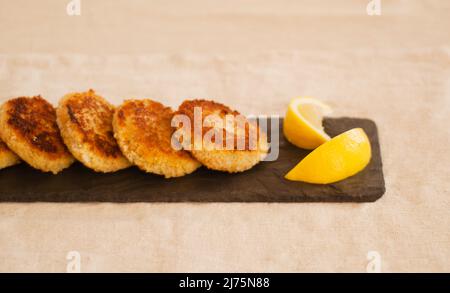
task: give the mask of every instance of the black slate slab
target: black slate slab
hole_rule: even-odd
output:
[[[366,169],[354,176],[335,184],[321,185],[287,181],[282,177],[303,158],[308,152],[292,145],[286,141],[280,130],[280,147],[279,156],[276,161],[260,163],[252,169],[243,173],[231,174],[212,171],[202,168],[190,175],[179,178],[168,179],[155,175],[147,174],[134,167],[111,174],[96,173],[77,163],[57,175],[43,173],[23,164],[0,170],[0,202],[373,202],[384,194],[385,190],[377,129],[374,122],[366,119],[346,118],[327,118],[324,122],[326,132],[333,136],[355,127],[362,127],[370,138],[373,152],[372,159]]]

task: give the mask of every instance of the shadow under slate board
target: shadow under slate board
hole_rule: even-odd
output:
[[[331,137],[355,127],[362,127],[370,139],[373,151],[371,162],[363,171],[354,176],[334,184],[318,185],[284,180],[284,175],[310,152],[300,149],[286,141],[280,128],[279,158],[275,161],[262,162],[246,172],[231,174],[208,170],[203,167],[191,174],[180,178],[165,179],[160,176],[145,173],[134,167],[108,174],[96,173],[78,163],[56,175],[41,172],[30,167],[23,163],[16,166],[0,170],[0,202],[372,202],[384,195],[385,189],[377,128],[374,122],[368,119],[346,118],[325,118],[324,123],[325,130]]]

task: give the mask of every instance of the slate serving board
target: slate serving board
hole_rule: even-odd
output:
[[[287,142],[280,131],[280,146],[278,160],[270,162],[262,162],[250,170],[242,173],[230,174],[208,170],[203,167],[191,174],[180,178],[165,179],[160,176],[144,173],[135,167],[109,174],[96,173],[77,163],[57,175],[39,172],[23,163],[0,171],[0,202],[372,202],[384,195],[385,189],[377,128],[374,122],[367,119],[345,118],[326,118],[324,122],[325,130],[331,137],[355,127],[362,127],[370,138],[373,153],[371,161],[365,170],[354,176],[335,184],[319,185],[288,181],[282,177],[309,152],[294,146]]]

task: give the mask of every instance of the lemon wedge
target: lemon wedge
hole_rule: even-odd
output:
[[[343,133],[335,137],[329,141],[323,144],[311,152],[290,171],[285,176],[286,179],[296,181],[302,181],[310,183],[325,184],[336,182],[349,177],[359,172],[365,168],[371,159],[371,146],[368,137],[362,128],[354,128]]]
[[[330,107],[323,103],[315,99],[307,97],[293,99],[289,104],[283,126],[283,132],[288,141],[301,148],[308,149],[314,149],[330,139],[330,138],[324,131],[322,124],[323,116],[330,114],[332,111]]]

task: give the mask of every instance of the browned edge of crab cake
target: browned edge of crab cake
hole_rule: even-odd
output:
[[[213,101],[200,99],[187,100],[182,103],[176,113],[187,115],[191,121],[191,140],[190,151],[194,157],[209,169],[228,172],[232,173],[245,171],[251,168],[263,159],[267,155],[268,149],[267,136],[258,126],[255,122],[247,119],[237,111],[232,109],[225,105]],[[227,130],[223,127],[217,127],[218,133],[222,133],[222,149],[215,149],[203,141],[201,150],[194,147],[194,111],[195,107],[201,108],[202,114],[201,137],[203,138],[207,132],[214,128],[204,126],[203,123],[207,115],[216,115],[223,120],[223,125],[225,125],[225,115],[232,115],[244,119],[244,123],[240,124],[236,120],[233,125],[234,132],[227,135]],[[231,137],[233,149],[227,149],[227,144],[226,140]],[[239,148],[238,140],[244,139],[244,144],[243,148]],[[256,131],[256,136],[250,136],[250,130]]]
[[[67,147],[74,157],[86,166],[98,172],[114,172],[131,166],[131,163],[123,155],[114,137],[112,126],[112,121],[114,113],[114,107],[102,97],[96,94],[92,89],[86,92],[66,94],[60,101],[56,111],[57,115],[57,122],[61,132],[61,135]]]
[[[23,160],[33,167],[45,172],[51,172],[55,174],[68,167],[74,162],[74,159],[64,144],[59,131],[56,121],[56,112],[52,105],[40,96],[33,97],[23,97],[15,98],[5,102],[0,109],[0,137],[14,153],[15,153]]]
[[[20,162],[20,158],[13,152],[9,149],[5,143],[0,139],[0,169],[6,168],[17,164]]]
[[[171,138],[175,129],[171,127],[171,121],[174,113],[170,107],[166,107],[160,103],[148,99],[143,100],[127,100],[120,106],[116,110],[113,121],[114,134],[123,153],[129,160],[143,170],[147,172],[163,175],[167,178],[182,176],[191,173],[202,165],[196,160],[186,151],[174,149],[171,144]]]

